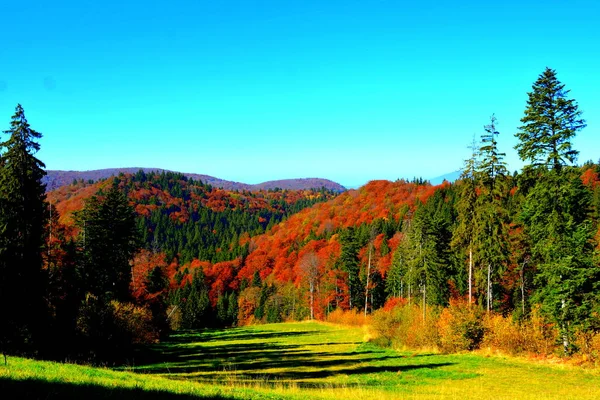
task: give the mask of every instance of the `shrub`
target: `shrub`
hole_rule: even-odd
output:
[[[526,344],[525,341],[525,334],[526,328],[524,324],[507,317],[501,315],[493,314],[485,317],[484,324],[486,333],[482,342],[481,346],[487,348],[501,351],[512,355],[519,354],[525,351]]]
[[[373,314],[373,319],[372,326],[377,338],[376,340],[379,344],[391,346],[397,348],[401,347],[418,348],[436,348],[439,340],[439,336],[436,324],[438,317],[438,309],[434,307],[428,307],[424,321],[422,309],[414,305],[410,306],[406,305],[402,302],[394,301],[393,305],[388,304]]]
[[[558,331],[554,325],[547,322],[542,315],[539,307],[535,307],[532,311],[528,319],[521,322],[521,324],[523,335],[523,351],[529,354],[546,355],[552,354],[554,352],[558,349],[557,343],[558,339]]]
[[[177,305],[172,305],[167,308],[167,317],[169,324],[171,330],[177,330],[181,329],[182,325],[182,318],[181,307]]]
[[[154,343],[158,341],[159,336],[153,325],[152,313],[147,308],[138,306],[131,303],[123,303],[116,301],[111,301],[110,305],[112,309],[112,315],[115,326],[119,333],[128,343],[137,344],[141,344]]]
[[[77,332],[81,341],[78,351],[80,356],[86,354],[93,361],[113,361],[127,357],[131,354],[133,344],[157,342],[158,334],[152,323],[152,314],[148,309],[129,303],[123,303],[116,301],[107,302],[93,295],[88,294],[80,307],[76,323]]]
[[[349,326],[361,326],[369,324],[371,320],[371,316],[366,316],[362,313],[356,310],[343,310],[338,308],[327,315],[326,320],[327,322],[339,324]]]
[[[588,361],[593,362],[596,364],[600,364],[600,333],[592,331],[586,330],[579,330],[575,336],[575,344],[579,350],[579,352],[584,361]]]
[[[439,331],[441,350],[445,352],[455,352],[469,350],[473,350],[478,348],[484,337],[485,329],[483,322],[483,314],[480,308],[462,301],[451,301],[450,305],[443,310],[437,323]]]

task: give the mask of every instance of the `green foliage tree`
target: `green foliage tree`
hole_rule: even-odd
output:
[[[468,303],[472,303],[473,262],[473,251],[476,227],[477,178],[479,147],[473,137],[473,144],[469,147],[471,150],[471,157],[465,161],[461,174],[458,187],[458,200],[456,204],[457,218],[457,225],[453,232],[451,244],[454,248],[464,248],[468,253]]]
[[[204,280],[204,274],[200,268],[199,268],[194,271],[192,282],[184,287],[182,297],[182,327],[186,329],[193,329],[205,327],[210,325],[209,317],[210,303],[206,286]]]
[[[129,297],[129,286],[131,279],[131,272],[130,261],[138,248],[139,242],[139,233],[136,227],[134,210],[128,203],[126,196],[119,189],[117,185],[113,185],[104,196],[94,196],[87,201],[83,210],[76,215],[76,223],[80,230],[82,274],[86,290],[104,300],[112,300],[127,301]]]
[[[543,166],[559,171],[564,164],[575,162],[578,152],[572,148],[571,141],[578,131],[584,128],[586,124],[582,118],[576,100],[566,98],[570,91],[565,89],[565,85],[558,81],[555,70],[546,68],[533,85],[532,90],[529,94],[524,117],[520,120],[523,124],[515,135],[520,141],[515,148],[518,150],[519,157],[523,160],[529,160],[532,166]]]
[[[598,304],[598,280],[600,275],[594,250],[593,231],[588,219],[590,203],[590,193],[583,187],[578,170],[567,165],[576,161],[578,152],[571,147],[571,140],[585,125],[575,100],[565,98],[569,91],[557,80],[555,71],[547,68],[533,85],[522,120],[524,124],[516,135],[521,141],[516,147],[522,160],[530,162],[528,174],[536,179],[526,196],[522,217],[530,243],[532,258],[538,269],[536,300],[541,303],[546,313],[560,328],[564,353],[568,355],[573,349],[573,332],[576,327],[590,328],[593,323],[592,309]]]
[[[360,246],[357,237],[357,233],[353,227],[340,232],[340,240],[342,248],[340,257],[338,261],[339,268],[348,274],[347,282],[349,294],[349,304],[350,308],[362,308],[363,295],[362,286],[359,275],[360,271],[360,266],[358,256]]]
[[[27,120],[22,107],[19,103],[11,120],[10,129],[3,132],[10,137],[0,144],[0,337],[3,352],[11,351],[32,350],[30,346],[36,339],[41,339],[41,328],[45,322],[44,287],[45,276],[42,270],[42,251],[45,241],[45,231],[48,218],[45,191],[42,179],[45,175],[44,164],[33,155],[41,148],[36,140],[41,138],[42,134],[32,129]]]
[[[485,278],[479,278],[480,283],[485,282],[486,306],[489,313],[493,308],[493,283],[501,274],[506,263],[508,242],[506,229],[507,223],[507,217],[505,205],[506,193],[506,178],[507,172],[504,160],[505,154],[498,150],[497,136],[499,135],[496,126],[497,120],[493,114],[490,123],[483,128],[485,132],[481,137],[481,146],[479,150],[481,160],[477,169],[480,193],[475,202],[476,230],[475,237],[477,260],[485,269]]]

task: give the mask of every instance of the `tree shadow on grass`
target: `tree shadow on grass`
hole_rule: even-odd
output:
[[[206,343],[216,341],[237,341],[260,340],[270,340],[289,337],[297,337],[309,335],[320,335],[324,332],[319,330],[303,331],[277,332],[262,330],[257,330],[249,331],[238,328],[230,328],[228,329],[216,329],[188,330],[180,331],[176,334],[171,336],[168,340],[169,343],[175,344],[199,342]]]
[[[158,390],[150,391],[139,388],[130,388],[108,387],[90,384],[85,384],[81,385],[62,382],[53,382],[35,379],[15,380],[4,378],[0,378],[0,393],[3,399],[28,399],[52,400],[57,399],[76,400],[117,399],[150,400],[177,400],[210,399],[223,400],[234,399],[231,397],[178,394],[162,390]]]
[[[344,352],[334,351],[327,351],[329,345],[355,345],[359,342],[318,343],[318,337],[314,343],[287,344],[276,340],[280,338],[288,338],[323,332],[317,331],[281,332],[256,331],[252,332],[237,330],[229,334],[225,331],[209,330],[175,336],[176,341],[150,348],[137,359],[136,372],[165,375],[170,378],[214,383],[233,382],[245,383],[260,382],[267,385],[277,383],[294,383],[301,386],[311,387],[336,386],[329,378],[336,376],[356,376],[389,372],[398,373],[421,369],[432,369],[453,365],[453,363],[428,363],[426,358],[406,356],[392,353],[374,346],[359,346],[353,350]],[[318,351],[311,351],[312,346],[318,346]]]
[[[436,369],[442,367],[454,365],[454,363],[435,363],[416,365],[403,365],[371,366],[353,367],[353,363],[345,363],[346,368],[336,369],[319,369],[307,371],[293,369],[282,372],[270,374],[256,373],[245,373],[241,372],[232,377],[215,373],[188,376],[184,375],[179,376],[173,375],[173,379],[191,380],[202,383],[209,383],[236,382],[245,383],[260,382],[267,385],[275,385],[285,382],[294,382],[296,385],[304,387],[327,387],[348,386],[348,383],[337,384],[330,381],[320,383],[312,380],[330,378],[336,376],[352,376],[359,375],[376,374],[389,372],[399,374],[410,371],[425,369]],[[377,382],[370,383],[361,381],[360,386],[379,386]],[[331,363],[331,366],[339,367],[341,363]]]

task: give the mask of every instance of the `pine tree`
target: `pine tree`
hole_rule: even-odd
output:
[[[570,91],[565,89],[563,84],[557,79],[555,70],[546,68],[533,85],[532,90],[528,95],[528,99],[524,117],[520,120],[523,124],[516,135],[520,142],[516,147],[521,160],[529,160],[532,166],[544,166],[549,169],[560,170],[562,166],[576,161],[578,152],[571,147],[571,139],[587,125],[581,116],[576,100],[566,98]]]
[[[33,155],[41,148],[36,140],[41,138],[42,134],[32,129],[25,116],[23,109],[19,103],[12,118],[10,130],[4,131],[10,138],[0,143],[0,336],[3,352],[22,349],[41,335],[40,326],[44,321],[44,275],[42,269],[42,252],[45,241],[45,231],[47,219],[47,204],[45,200],[45,186],[41,181],[45,175],[44,164]]]
[[[452,246],[456,248],[462,247],[466,249],[468,256],[468,303],[472,303],[473,262],[474,241],[476,229],[476,208],[477,192],[476,188],[477,184],[476,176],[476,172],[478,168],[478,161],[479,147],[475,142],[475,138],[473,138],[473,144],[469,147],[471,150],[471,157],[465,161],[459,183],[459,191],[458,200],[456,206],[458,224],[453,233]]]
[[[590,192],[583,187],[577,170],[564,169],[561,173],[549,172],[543,175],[539,182],[529,193],[523,211],[523,218],[531,244],[533,261],[537,264],[538,274],[536,278],[538,289],[534,298],[542,304],[543,310],[559,326],[563,343],[563,350],[567,354],[573,350],[572,343],[573,335],[576,328],[591,329],[594,324],[594,308],[600,304],[600,270],[594,249],[595,243],[593,226],[587,218],[590,201]]]
[[[485,282],[486,306],[488,312],[493,309],[493,288],[496,277],[500,276],[507,259],[507,235],[506,228],[507,216],[505,207],[506,187],[506,176],[507,172],[504,160],[505,153],[499,153],[497,140],[498,132],[496,126],[497,120],[493,114],[489,125],[484,126],[485,133],[481,135],[481,146],[479,150],[481,158],[477,171],[480,193],[476,201],[476,232],[475,239],[477,251],[477,260],[485,269],[485,277],[478,279],[481,283]]]
[[[574,328],[578,327],[589,328],[593,320],[592,309],[599,303],[598,293],[600,273],[594,251],[593,231],[588,219],[590,200],[589,192],[584,189],[577,169],[565,166],[576,161],[578,152],[571,147],[571,139],[586,126],[575,100],[565,98],[569,92],[557,79],[555,71],[547,68],[533,85],[522,120],[524,124],[516,135],[521,141],[516,147],[522,160],[530,162],[529,168],[535,171],[528,174],[535,177],[535,182],[527,194],[522,217],[530,243],[533,263],[537,265],[538,272],[536,283],[540,289],[536,293],[536,300],[540,302],[549,317],[559,326],[565,354],[571,353]]]
[[[340,269],[348,274],[347,280],[349,304],[350,308],[362,308],[363,295],[359,274],[360,269],[358,257],[359,245],[357,238],[357,234],[354,228],[350,228],[340,233],[340,240],[342,248],[338,263]]]
[[[86,287],[85,289],[104,300],[112,300],[127,301],[129,297],[129,286],[131,279],[131,269],[129,263],[138,248],[139,240],[139,233],[136,227],[135,214],[126,197],[117,186],[113,184],[104,197],[94,196],[87,201],[83,210],[76,215],[76,222],[80,230],[80,243],[83,261],[82,270]]]

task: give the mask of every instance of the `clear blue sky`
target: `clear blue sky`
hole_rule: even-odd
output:
[[[50,169],[91,169],[128,166],[155,167],[206,174],[249,183],[281,178],[325,177],[354,188],[370,180],[419,176],[431,178],[460,168],[473,134],[479,136],[492,113],[498,116],[501,148],[506,152],[510,170],[521,167],[514,149],[514,135],[524,110],[527,91],[546,66],[554,68],[583,111],[589,126],[576,138],[575,147],[581,151],[579,162],[600,158],[600,4],[596,1],[438,1],[426,2],[330,0],[274,1],[56,1],[0,1],[0,129],[7,129],[16,104],[21,103],[33,128],[45,134],[38,155]]]

